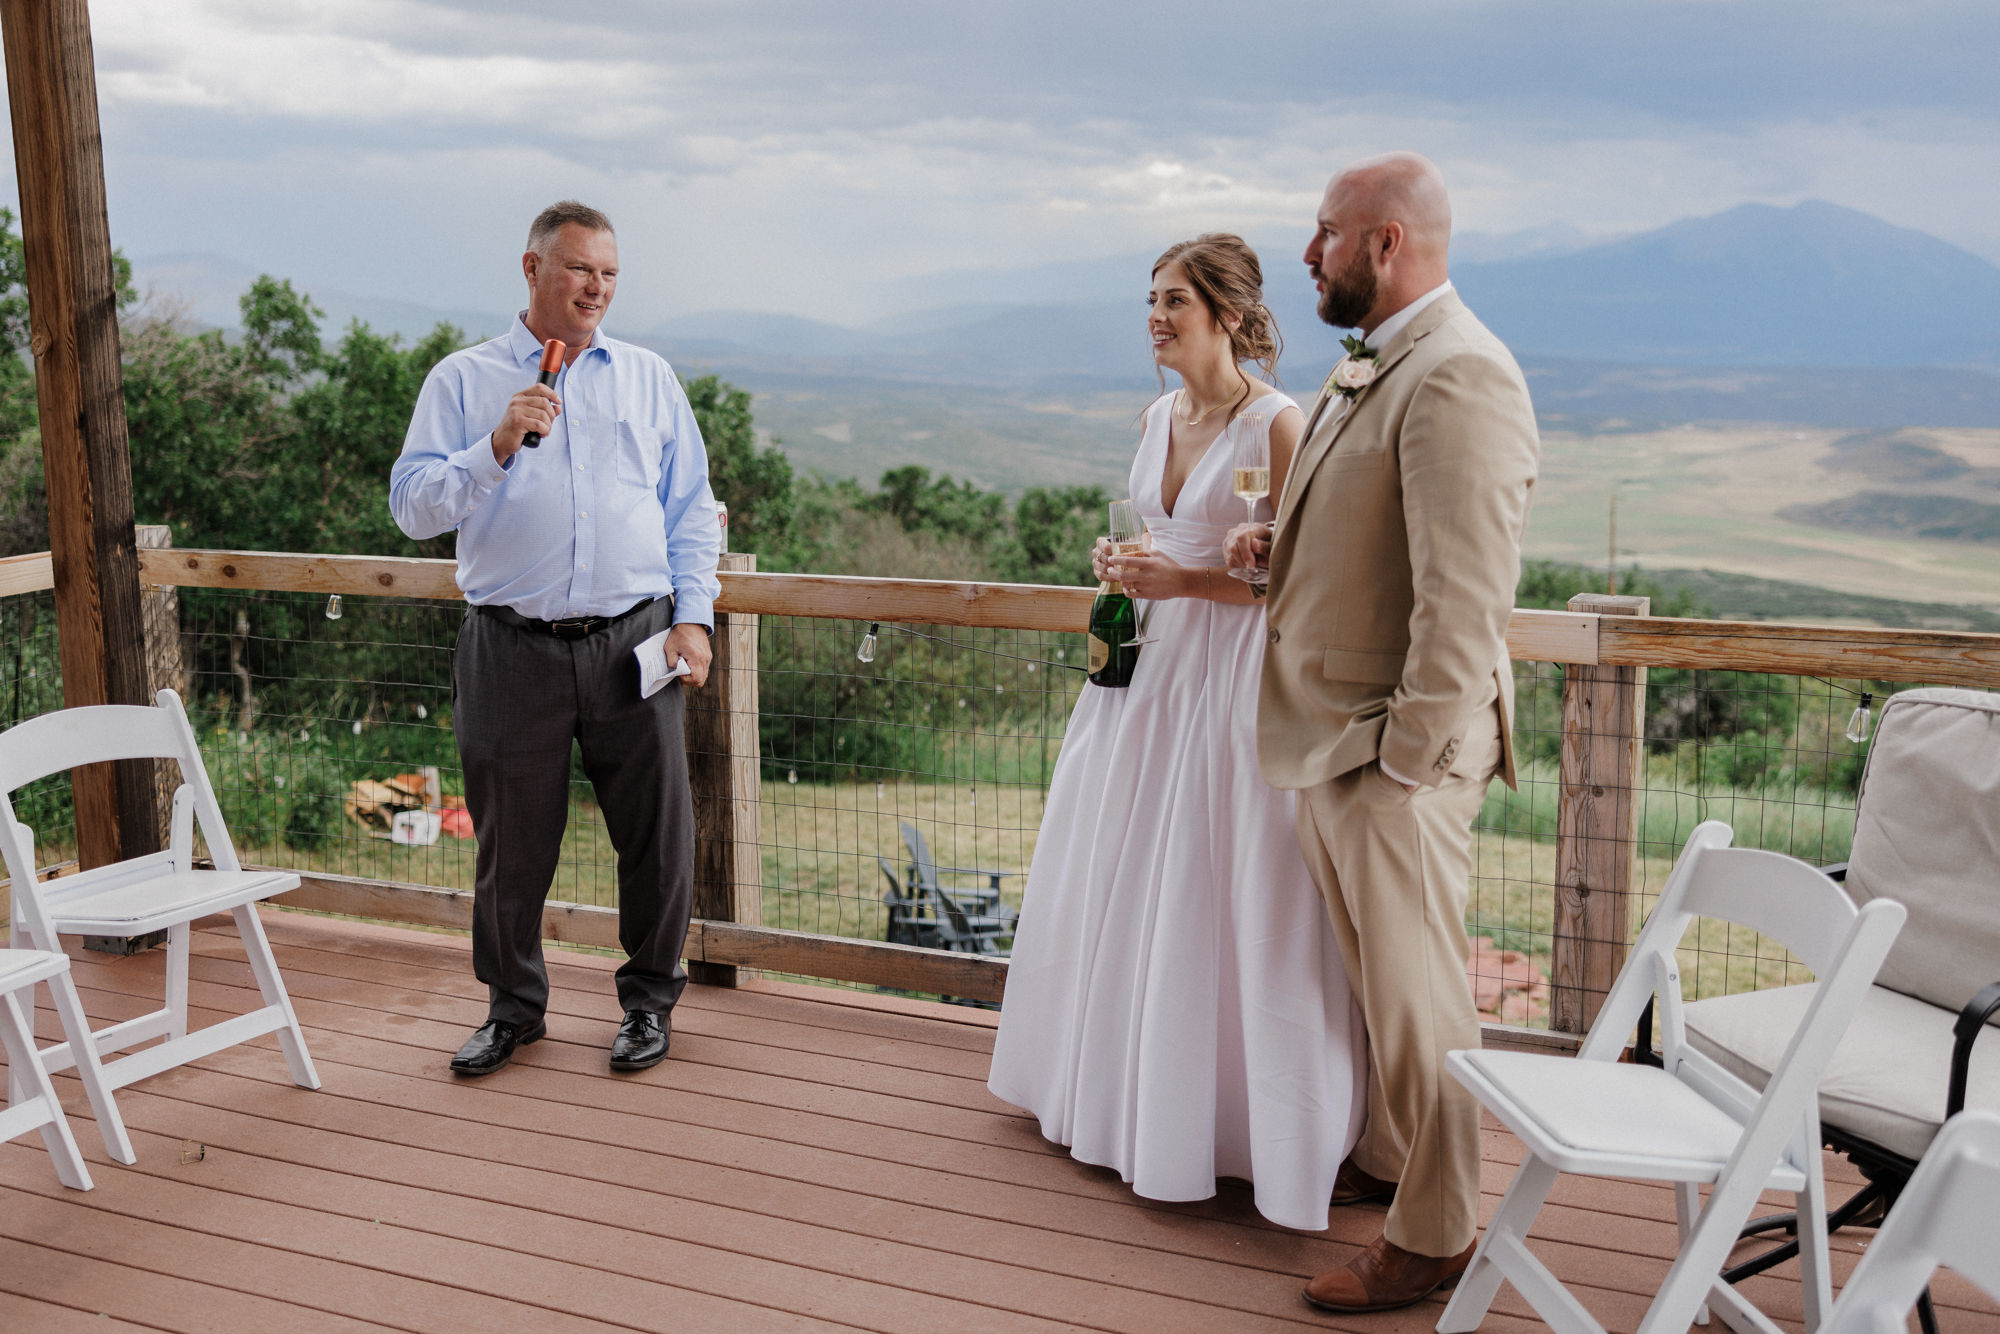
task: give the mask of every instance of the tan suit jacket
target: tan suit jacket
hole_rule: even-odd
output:
[[[1491,743],[1460,756],[1478,713],[1500,701],[1503,777],[1514,784],[1512,672],[1504,640],[1518,578],[1521,539],[1538,462],[1539,437],[1525,380],[1507,348],[1476,319],[1453,291],[1425,307],[1380,353],[1378,377],[1349,404],[1323,390],[1295,459],[1279,506],[1272,552],[1258,730],[1261,769],[1272,786],[1295,790],[1314,786],[1375,760],[1428,787],[1465,765],[1492,765]]]

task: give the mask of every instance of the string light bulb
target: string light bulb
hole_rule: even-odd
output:
[[[866,664],[874,662],[878,641],[879,623],[870,623],[869,627],[862,639],[856,654],[857,661]]]
[[[343,613],[341,595],[331,593],[326,604],[324,614],[327,620],[338,620],[342,618]]]
[[[795,769],[788,770],[787,779],[788,784],[795,785],[798,781],[797,773]]]
[[[1860,693],[1859,703],[1851,715],[1846,727],[1845,736],[1849,742],[1859,745],[1867,742],[1871,734],[1873,717],[1871,707],[1873,698],[1872,693],[1864,691]]]

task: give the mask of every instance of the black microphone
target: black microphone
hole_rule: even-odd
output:
[[[553,388],[563,363],[566,352],[565,344],[554,338],[545,343],[538,379],[540,385]],[[542,438],[540,433],[531,431],[524,434],[522,444],[523,448],[538,448]]]

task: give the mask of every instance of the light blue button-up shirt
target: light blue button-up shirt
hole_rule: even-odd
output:
[[[687,398],[667,361],[648,350],[597,334],[554,384],[563,410],[539,448],[519,450],[504,467],[494,459],[491,440],[511,397],[536,380],[542,347],[518,316],[509,335],[453,353],[434,366],[424,383],[390,486],[390,508],[402,531],[419,540],[457,529],[457,580],[469,603],[506,605],[523,616],[546,620],[622,613],[643,599],[674,594],[674,621],[712,627],[721,534],[710,489],[704,444]]]

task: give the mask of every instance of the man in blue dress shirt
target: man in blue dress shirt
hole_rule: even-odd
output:
[[[577,742],[618,857],[620,940],[630,959],[615,974],[624,1020],[610,1050],[613,1070],[654,1066],[668,1054],[671,1010],[687,980],[680,958],[691,913],[694,827],[684,748],[684,700],[680,680],[642,699],[635,646],[666,631],[666,661],[686,660],[688,685],[702,686],[708,673],[720,536],[701,435],[677,376],[660,356],[598,332],[619,276],[615,233],[602,212],[565,200],[536,217],[522,262],[530,299],[507,335],[447,356],[428,375],[391,480],[390,507],[403,532],[418,540],[457,530],[457,579],[471,606],[459,634],[453,668],[454,724],[477,843],[473,946],[476,976],[490,987],[489,1019],[451,1060],[454,1073],[483,1076],[544,1035],[548,984],[541,946],[542,914],[568,819],[571,748]],[[566,344],[566,361],[552,390],[536,382],[547,339]]]

